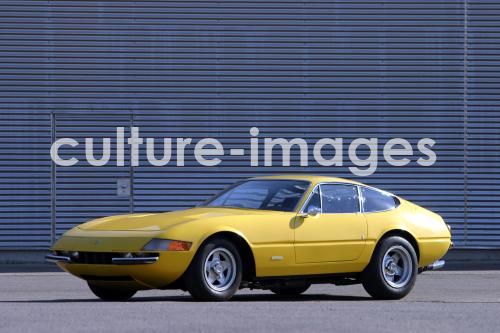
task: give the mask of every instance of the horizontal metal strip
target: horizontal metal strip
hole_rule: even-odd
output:
[[[419,40],[429,40],[433,38],[438,38],[450,41],[455,41],[463,35],[463,31],[456,30],[436,31],[429,31],[423,36],[421,31],[415,29],[392,31],[388,33],[387,29],[363,30],[356,29],[349,31],[332,29],[313,31],[296,30],[292,31],[286,30],[273,30],[272,32],[253,29],[237,31],[222,30],[216,31],[210,29],[206,30],[183,29],[173,30],[169,34],[155,30],[148,34],[131,31],[127,34],[114,33],[110,34],[84,32],[80,33],[69,32],[65,30],[63,34],[50,36],[37,30],[30,32],[23,30],[19,32],[10,32],[16,29],[3,29],[1,34],[2,38],[2,44],[9,43],[20,45],[39,45],[48,41],[66,44],[101,43],[112,42],[114,47],[120,44],[128,45],[142,45],[149,46],[153,43],[189,40],[197,42],[206,42],[210,40],[225,41],[229,38],[236,38],[249,41],[289,40],[298,41],[302,40],[307,43],[316,41],[335,40],[343,38],[351,41],[378,39],[389,40],[405,38]],[[481,33],[482,38],[496,38],[496,34]],[[475,38],[475,42],[481,41]]]
[[[24,230],[42,230],[49,231],[50,233],[51,228],[50,224],[50,220],[43,221],[43,223],[37,224],[36,224],[32,222],[25,223],[24,221],[18,221],[20,222],[13,224],[14,223],[7,224],[9,223],[0,222],[0,228],[1,229],[3,234],[3,230],[17,230],[17,229],[21,231]]]
[[[309,91],[305,92],[301,89],[283,92],[278,89],[275,91],[250,91],[243,89],[236,91],[221,89],[217,92],[215,88],[212,92],[208,90],[194,92],[191,90],[187,89],[183,91],[134,92],[134,96],[130,96],[131,91],[127,93],[123,91],[111,92],[95,91],[79,92],[75,90],[68,92],[50,91],[50,99],[74,98],[109,99],[115,98],[122,99],[143,99],[147,98],[158,99],[203,98],[218,98],[222,100],[228,99],[233,100],[241,98],[255,98],[278,99],[291,98],[298,99],[296,94],[301,94],[305,100],[310,99],[326,100],[373,99],[385,97],[388,100],[414,100],[428,98],[438,99],[440,101],[452,101],[457,102],[461,96],[458,90],[449,92],[437,91],[433,93],[418,90],[412,93],[410,90],[397,92],[392,90],[380,91],[359,91],[353,90],[337,91],[333,89],[329,91]],[[47,98],[47,94],[42,91],[0,91],[0,99],[5,99],[14,100],[17,98]],[[492,95],[496,100],[500,99],[500,95]],[[479,97],[471,96],[471,98],[480,99]]]
[[[57,213],[56,222],[57,229],[66,231],[67,226],[68,224],[73,225],[79,224],[100,218],[112,215],[127,214],[131,212],[125,209],[119,210],[118,209],[112,210],[103,210],[90,210],[87,212],[84,210],[76,210],[72,213],[70,210],[62,211]],[[194,206],[194,203],[190,204],[172,205],[165,205],[159,208],[156,212],[164,212],[177,210],[190,208]],[[147,212],[151,211],[146,208],[143,212]]]
[[[379,29],[384,28],[400,28],[404,29],[421,27],[426,28],[433,27],[458,30],[463,29],[463,20],[441,20],[437,19],[430,24],[424,17],[419,20],[398,20],[394,21],[377,19],[373,20],[345,20],[341,21],[337,20],[311,20],[306,24],[301,20],[261,20],[263,19],[247,20],[242,19],[226,21],[222,20],[217,23],[217,29],[229,29],[227,28],[243,29],[247,28],[254,29],[260,27],[271,31],[277,27],[281,29],[285,28],[296,29],[303,27],[305,31],[317,28],[323,30],[333,29],[341,26],[345,28],[350,27],[365,28],[374,26]],[[40,31],[56,28],[63,30],[69,29],[96,30],[144,30],[149,31],[154,30],[171,29],[175,27],[179,29],[196,26],[202,29],[206,27],[214,27],[213,20],[209,21],[198,19],[186,19],[170,20],[169,25],[162,24],[158,19],[156,22],[150,20],[121,22],[113,22],[94,20],[94,23],[88,21],[84,22],[80,20],[67,22],[62,21],[56,22],[50,22],[50,26],[45,22],[35,22],[28,18],[23,19],[12,19],[3,26],[15,29],[37,29]],[[493,21],[482,21],[481,24],[475,23],[476,27],[499,26]]]
[[[228,81],[233,80],[240,80],[242,81],[259,79],[264,81],[271,80],[275,80],[279,81],[285,78],[290,80],[300,78],[299,82],[307,82],[303,79],[308,78],[313,80],[332,81],[340,80],[353,82],[360,80],[371,82],[375,79],[379,79],[393,77],[388,80],[405,80],[413,77],[414,72],[402,71],[393,71],[391,76],[385,71],[381,70],[379,71],[374,71],[370,76],[363,72],[351,71],[342,72],[338,71],[330,71],[330,73],[325,73],[307,72],[307,76],[303,74],[299,75],[299,71],[282,71],[274,73],[265,72],[259,73],[236,73],[229,71],[226,73],[215,73],[220,79]],[[93,73],[63,73],[57,74],[53,73],[51,77],[56,80],[67,80],[70,75],[72,80],[89,80],[89,74],[95,75],[95,82],[102,80],[108,81],[114,77],[127,77],[127,81],[131,82],[150,81],[158,81],[158,77],[165,81],[164,75],[150,73],[136,72],[134,79],[129,76],[135,73],[113,73],[116,75],[111,75],[103,73],[98,73],[94,71]],[[422,80],[437,79],[442,79],[443,83],[458,78],[458,72],[450,72],[438,74],[422,72]],[[177,73],[171,73],[173,77],[183,76],[187,80],[204,80],[211,75],[203,71],[184,71]],[[20,80],[24,80],[28,79],[39,80],[42,75],[47,75],[47,73],[37,74],[27,73],[3,73],[3,80],[9,79]],[[489,76],[494,78],[496,76]]]
[[[474,240],[483,241],[490,240],[497,241],[500,245],[500,241],[499,237],[500,235],[500,231],[499,229],[496,233],[494,230],[483,231],[479,231],[469,230],[468,228],[467,236],[467,240],[474,241]]]
[[[50,52],[56,52],[60,49],[87,48],[107,48],[132,50],[137,49],[148,49],[153,45],[160,50],[167,47],[175,47],[176,45],[193,44],[197,46],[208,46],[212,45],[221,47],[239,45],[264,45],[271,44],[275,47],[294,45],[304,48],[324,45],[341,44],[355,45],[364,44],[369,45],[383,42],[386,47],[390,47],[394,45],[436,45],[441,48],[447,45],[458,45],[464,38],[459,36],[424,36],[417,37],[405,36],[400,37],[388,35],[344,36],[333,35],[320,37],[311,36],[277,37],[272,35],[253,37],[247,35],[239,37],[201,36],[165,36],[160,40],[156,39],[151,41],[142,39],[138,41],[130,40],[123,40],[105,41],[95,40],[51,39]],[[24,50],[42,47],[46,49],[48,40],[38,39],[29,40],[25,39],[2,39],[0,41],[0,47],[19,47]],[[472,48],[476,45],[494,44],[497,38],[474,38],[468,46]],[[441,39],[438,44],[435,39]]]
[[[186,3],[180,5],[168,2],[162,6],[147,6],[142,3],[138,6],[97,6],[91,7],[73,6],[69,7],[53,4],[44,7],[10,6],[1,5],[4,16],[11,18],[16,17],[49,18],[66,18],[70,17],[93,18],[97,17],[106,18],[127,18],[154,19],[163,17],[180,18],[202,15],[206,18],[217,16],[230,17],[239,16],[246,19],[258,16],[264,19],[270,16],[283,18],[304,17],[328,17],[335,15],[353,17],[385,17],[391,15],[402,15],[415,18],[440,16],[449,18],[459,16],[463,11],[463,6],[439,3],[435,7],[431,4],[423,4],[419,5],[415,3],[382,6],[371,2],[357,3],[353,2],[347,6],[326,4],[319,7],[308,1],[306,6],[290,6],[285,3],[261,5],[261,4],[252,6],[249,4],[236,6],[223,2],[192,6],[186,6]],[[481,11],[471,9],[470,17],[477,18],[495,15],[494,11]]]
[[[9,238],[9,236],[16,236],[20,238],[23,237],[31,237],[40,235],[43,236],[43,235],[48,236],[50,235],[50,231],[46,230],[36,230],[34,229],[30,230],[25,230],[22,229],[18,230],[2,230],[2,236],[0,236],[2,239]]]
[[[361,105],[350,104],[329,106],[323,105],[316,105],[305,110],[302,106],[290,105],[264,105],[253,105],[241,104],[236,106],[223,104],[216,105],[210,104],[200,104],[195,106],[183,105],[160,104],[144,106],[139,109],[132,108],[130,113],[123,103],[118,103],[114,105],[102,105],[97,108],[73,104],[69,104],[64,108],[59,108],[54,112],[58,118],[62,116],[66,117],[97,116],[113,116],[134,114],[134,119],[148,119],[148,117],[157,116],[161,119],[168,119],[169,115],[179,115],[188,117],[195,116],[207,117],[208,115],[219,116],[230,115],[236,117],[242,116],[265,117],[283,116],[287,114],[296,115],[296,114],[318,116],[328,116],[336,114],[336,111],[342,111],[344,115],[400,115],[409,114],[444,116],[455,115],[463,118],[463,112],[458,108],[445,105],[434,106],[430,105],[423,106],[416,104],[403,107],[383,104]],[[40,104],[37,108],[15,104],[7,104],[7,106],[0,105],[0,110],[9,110],[13,116],[23,115],[29,112],[49,113],[54,109]],[[496,110],[490,106],[486,106],[479,111],[477,107],[470,111],[479,115],[496,114]]]
[[[325,66],[328,68],[362,66],[362,68],[384,68],[399,67],[404,68],[413,66],[421,68],[440,68],[447,71],[450,67],[459,68],[464,62],[459,59],[450,59],[437,61],[435,56],[431,56],[427,59],[420,59],[416,56],[408,56],[404,58],[397,54],[392,57],[374,57],[368,55],[347,61],[340,59],[328,59],[324,55],[320,57],[300,57],[297,53],[296,57],[281,55],[261,57],[256,59],[246,58],[233,58],[227,59],[219,57],[203,58],[192,57],[181,59],[171,59],[167,61],[148,58],[139,59],[121,59],[120,63],[116,63],[116,59],[104,57],[88,58],[81,58],[63,57],[52,59],[37,57],[15,59],[3,56],[2,69],[14,68],[23,69],[37,69],[41,68],[48,70],[53,68],[64,69],[72,69],[76,66],[81,69],[100,69],[107,68],[117,70],[123,70],[126,64],[126,70],[144,69],[149,70],[153,67],[159,69],[178,68],[205,68],[209,66],[217,66],[221,69],[239,66],[243,68],[263,68],[275,65],[284,68],[292,66],[300,66],[301,69]],[[484,67],[490,68],[500,63],[496,61],[488,61],[482,60],[480,65],[473,61],[469,63],[471,70]]]
[[[165,56],[172,60],[181,59],[186,61],[190,59],[209,59],[218,58],[222,60],[269,59],[281,58],[286,59],[340,59],[348,55],[354,59],[377,59],[382,60],[403,59],[431,59],[446,54],[447,58],[441,61],[454,60],[463,60],[463,54],[457,49],[450,50],[434,49],[422,49],[418,48],[406,49],[391,49],[382,54],[371,48],[329,48],[308,50],[306,55],[301,48],[293,50],[269,49],[253,49],[243,48],[235,51],[225,49],[222,53],[218,48],[203,50],[193,47],[189,49],[172,49],[168,52],[131,52],[109,53],[95,52],[89,53],[67,52],[59,52],[48,57],[46,52],[21,52],[4,50],[0,52],[0,59],[13,60],[24,62],[33,59],[40,61],[44,59],[47,64],[50,59],[53,63],[78,60],[82,62],[101,61],[109,61],[119,59],[123,61],[131,61],[135,59],[137,63],[144,61],[165,61]],[[491,57],[498,53],[494,50],[472,50],[471,61],[476,57]]]
[[[311,96],[307,98],[301,98],[296,95],[291,98],[282,97],[278,98],[270,96],[264,96],[257,100],[258,94],[254,95],[250,94],[245,96],[224,96],[224,98],[218,98],[213,94],[203,94],[188,96],[184,95],[179,97],[179,94],[172,94],[170,98],[154,97],[129,96],[130,94],[113,98],[97,97],[91,98],[91,94],[87,97],[80,97],[76,103],[75,98],[70,95],[66,97],[50,98],[41,96],[35,97],[26,96],[15,98],[5,97],[0,99],[1,103],[5,106],[9,104],[25,105],[39,105],[43,104],[56,105],[66,105],[75,103],[80,106],[85,103],[102,105],[109,104],[118,104],[133,101],[136,103],[151,105],[157,104],[175,104],[178,109],[183,105],[218,104],[223,103],[227,105],[271,105],[275,104],[284,106],[287,105],[311,105],[315,106],[322,105],[338,106],[342,103],[354,105],[366,105],[381,104],[399,106],[403,106],[415,104],[435,106],[440,105],[459,107],[461,101],[457,98],[441,98],[429,100],[423,97],[419,98],[402,97],[387,99],[383,99],[380,95],[374,95],[356,98],[356,94],[349,98],[341,98],[341,96],[335,99],[325,97]],[[498,99],[492,99],[488,101],[483,100],[478,102],[477,105],[484,104],[490,104]],[[28,137],[29,133],[22,133],[24,135]]]
[[[43,237],[37,236],[35,237],[26,237],[21,241],[16,237],[10,237],[7,239],[0,238],[0,248],[12,248],[16,247],[21,248],[34,248],[39,247],[48,248],[50,245],[50,237]]]
[[[377,90],[396,89],[413,89],[416,91],[425,91],[433,89],[440,91],[463,89],[462,82],[440,78],[436,80],[430,79],[426,81],[422,80],[413,82],[409,80],[391,80],[383,85],[377,80],[360,82],[355,80],[350,81],[338,80],[316,80],[312,81],[294,80],[290,80],[286,83],[284,78],[276,78],[278,79],[269,80],[260,84],[258,79],[244,79],[222,80],[213,81],[201,79],[171,80],[165,81],[126,81],[119,84],[113,81],[94,81],[88,80],[84,82],[68,80],[62,80],[52,81],[49,87],[43,85],[42,81],[38,80],[26,81],[28,80],[9,80],[10,85],[5,81],[0,81],[0,87],[7,89],[12,87],[12,90],[32,90],[43,91],[60,90],[60,88],[67,90],[80,88],[83,91],[91,89],[105,88],[109,91],[128,91],[132,89],[135,91],[147,90],[152,91],[163,91],[166,89],[177,88],[180,90],[205,88],[216,89],[258,88],[265,89],[303,89],[307,91],[308,89],[329,88],[341,88],[362,91],[365,89]],[[468,90],[473,93],[476,89],[490,89],[495,88],[495,84],[490,84],[480,87]],[[29,118],[21,123],[29,123]],[[448,88],[443,88],[443,84],[447,84]],[[41,121],[33,123],[43,123],[43,119]],[[216,83],[220,86],[215,87]]]
[[[262,125],[262,131],[287,131],[287,129],[292,133],[299,133],[314,137],[319,132],[324,132],[324,128],[329,129],[338,125],[345,129],[345,126],[364,128],[368,127],[372,132],[377,130],[392,131],[397,131],[397,128],[387,128],[387,124],[393,124],[394,126],[413,127],[415,131],[424,132],[428,130],[424,127],[417,126],[426,123],[419,114],[410,115],[398,114],[375,112],[364,113],[355,111],[351,116],[344,114],[345,119],[340,115],[328,115],[308,110],[306,114],[302,113],[302,121],[294,113],[289,114],[290,121],[284,123],[282,117],[274,116],[272,112],[267,115],[247,115],[243,113],[239,116],[232,116],[230,112],[214,112],[211,118],[205,114],[201,120],[199,115],[191,116],[187,114],[181,115],[150,117],[134,118],[133,124],[130,120],[110,119],[96,119],[94,127],[90,121],[76,117],[69,117],[62,119],[56,115],[58,128],[56,134],[74,132],[76,136],[90,134],[110,134],[109,131],[116,135],[116,126],[143,126],[141,133],[147,133],[151,135],[163,135],[168,132],[179,132],[199,129],[203,131],[217,132],[219,137],[233,137],[232,133],[237,133],[243,129],[247,129],[242,137],[247,136],[248,130],[253,126]],[[434,114],[430,119],[441,120],[453,128],[463,120],[463,115],[452,115],[448,117]],[[228,126],[228,132],[207,127],[210,124],[216,124],[222,128]],[[22,131],[27,129],[24,125],[20,126],[12,125],[12,133],[17,130]],[[406,120],[419,119],[414,126]],[[37,134],[42,135],[48,133],[40,130]],[[176,125],[175,131],[172,131],[171,125]],[[79,122],[71,125],[71,121]],[[475,118],[471,115],[472,122]],[[304,133],[306,128],[309,133]],[[379,119],[373,119],[376,115]],[[486,120],[496,119],[492,117]],[[483,124],[478,121],[478,125]],[[129,131],[128,127],[124,129]]]
[[[378,37],[383,36],[391,38],[407,36],[411,38],[416,38],[424,33],[429,37],[454,39],[463,34],[463,28],[431,26],[425,27],[402,27],[394,31],[386,27],[373,26],[369,27],[345,26],[316,27],[298,26],[287,28],[278,28],[269,29],[264,26],[248,26],[244,27],[235,25],[229,29],[217,26],[191,26],[173,27],[169,25],[162,25],[153,30],[149,29],[116,29],[110,28],[103,30],[90,27],[84,28],[73,27],[65,29],[63,34],[48,36],[47,32],[42,29],[5,26],[0,35],[6,40],[39,41],[49,40],[54,41],[94,41],[109,40],[114,42],[118,40],[123,42],[134,41],[155,41],[166,36],[172,37],[197,36],[201,39],[211,38],[240,37],[251,37],[255,38],[271,36],[276,37],[298,36],[303,37],[309,36],[314,37],[330,37],[334,35],[338,37]],[[497,31],[491,28],[476,28],[472,34],[477,33],[496,36]],[[226,54],[217,54],[223,58]],[[378,54],[383,57],[388,54]]]
[[[424,15],[449,15],[461,12],[463,8],[458,3],[450,4],[437,3],[437,5],[413,3],[381,6],[380,4],[367,2],[357,3],[353,1],[349,4],[324,4],[319,6],[307,2],[307,7],[298,3],[292,5],[285,3],[269,3],[265,5],[248,2],[244,4],[239,4],[223,2],[201,3],[196,4],[168,2],[160,6],[151,6],[143,5],[129,6],[122,4],[118,6],[97,6],[93,7],[87,6],[62,6],[56,3],[44,6],[33,7],[29,6],[11,6],[1,5],[2,11],[6,17],[18,16],[24,16],[28,13],[33,17],[64,17],[68,14],[78,14],[78,16],[121,17],[154,17],[172,14],[181,14],[202,13],[210,15],[219,14],[224,16],[233,14],[264,15],[313,15],[322,16],[335,14],[340,15],[384,15],[395,14]],[[471,16],[491,14],[491,11],[472,10]]]
[[[463,113],[439,113],[430,111],[409,114],[403,111],[393,111],[389,110],[381,112],[376,110],[366,111],[361,110],[350,113],[348,111],[343,114],[327,113],[312,109],[307,111],[306,116],[303,111],[299,113],[293,110],[282,112],[278,110],[274,110],[266,114],[249,114],[240,109],[240,112],[217,110],[210,112],[204,112],[200,110],[180,110],[162,114],[158,112],[151,114],[134,114],[134,125],[146,126],[141,132],[152,132],[164,130],[171,121],[181,122],[186,125],[194,123],[203,124],[210,122],[240,124],[250,121],[262,123],[275,122],[281,123],[283,127],[293,126],[298,120],[323,123],[324,121],[344,123],[355,123],[361,120],[380,122],[393,121],[422,121],[422,113],[429,119],[446,121],[463,119]],[[76,115],[65,116],[56,113],[56,121],[58,125],[75,127],[94,126],[98,128],[113,125],[103,116],[98,113],[94,117],[99,119],[92,121]],[[479,120],[487,122],[493,120],[500,120],[500,115],[491,114],[475,115],[472,111],[468,119],[473,123]],[[0,124],[0,126],[6,126],[5,130],[9,130],[9,125],[25,125],[21,122],[7,121],[7,124]],[[289,120],[290,125],[283,123],[283,119]],[[79,122],[71,124],[71,120],[76,121]],[[385,116],[389,118],[381,120]]]
[[[231,23],[246,24],[256,23],[277,25],[277,22],[289,24],[306,25],[310,23],[316,25],[332,25],[332,22],[348,22],[352,24],[366,25],[381,21],[386,25],[393,24],[410,25],[424,21],[428,24],[441,25],[445,22],[462,23],[464,14],[462,10],[448,10],[444,12],[425,12],[401,10],[395,16],[390,10],[368,13],[357,13],[357,10],[343,13],[339,10],[332,11],[328,13],[323,12],[315,13],[302,9],[300,13],[293,11],[287,12],[283,11],[275,13],[255,12],[225,12],[221,11],[213,13],[202,11],[190,11],[178,12],[172,11],[162,14],[122,13],[118,15],[107,15],[103,12],[86,14],[75,11],[67,13],[50,13],[50,15],[39,15],[35,12],[24,11],[20,12],[2,12],[2,18],[4,24],[25,22],[32,23],[38,21],[43,24],[50,17],[50,25],[61,23],[82,25],[87,24],[103,24],[103,18],[105,23],[128,24],[133,25],[129,22],[133,19],[133,24],[139,24],[149,22],[153,24],[168,20],[170,24],[184,23],[205,24]],[[495,20],[495,15],[481,15],[481,22]]]
[[[369,43],[357,43],[353,41],[347,43],[337,44],[334,46],[329,43],[324,43],[325,45],[317,43],[315,45],[300,43],[282,43],[279,47],[277,42],[265,43],[258,43],[254,42],[250,44],[245,42],[235,43],[216,42],[198,42],[195,46],[187,44],[176,43],[175,45],[167,45],[155,47],[155,53],[156,57],[172,55],[172,49],[179,53],[198,52],[208,52],[211,50],[216,50],[220,53],[245,53],[249,54],[256,53],[285,53],[302,52],[309,49],[313,53],[345,53],[343,54],[358,53],[355,51],[375,53],[380,50],[380,42],[376,41]],[[463,50],[459,42],[438,43],[423,42],[419,43],[409,41],[406,43],[387,42],[384,48],[385,52],[397,54],[398,52],[417,54],[431,52],[431,54],[436,54],[457,53]],[[127,47],[125,51],[123,48],[110,46],[72,46],[58,47],[55,45],[50,48],[59,55],[75,56],[80,52],[92,52],[93,58],[99,54],[106,54],[110,52],[117,52],[129,57],[135,57],[133,55],[144,56],[154,51],[144,47]],[[0,51],[2,56],[12,56],[33,53],[42,52],[47,56],[47,46],[16,46],[15,53],[9,49]],[[486,45],[480,50],[497,50],[499,49]]]
[[[430,77],[452,77],[462,74],[459,70],[460,65],[447,66],[438,64],[431,66],[414,66],[409,64],[405,66],[385,66],[381,64],[369,66],[361,66],[351,65],[347,66],[333,65],[310,66],[306,63],[282,66],[247,65],[239,64],[230,66],[218,65],[221,68],[214,66],[169,66],[165,68],[159,68],[160,66],[151,66],[139,69],[99,68],[94,67],[86,68],[80,68],[60,66],[53,68],[34,67],[30,68],[2,68],[2,74],[5,79],[10,75],[15,74],[20,75],[28,75],[35,77],[42,74],[47,75],[47,72],[56,77],[71,74],[69,73],[83,75],[87,74],[104,75],[108,73],[116,73],[117,76],[135,75],[144,76],[157,76],[171,73],[174,75],[213,75],[217,77],[231,76],[238,75],[242,77],[249,76],[256,76],[261,75],[265,77],[294,76],[309,77],[322,76],[320,77],[330,76],[331,78],[347,73],[358,73],[356,77],[376,77],[386,75],[389,73],[397,73],[402,76],[421,71],[425,73],[427,70]],[[496,74],[495,70],[488,73],[483,73],[491,75]],[[431,72],[439,69],[439,73]],[[471,74],[480,73],[477,70]],[[272,72],[265,71],[272,68]]]
[[[122,1],[118,2],[112,1],[107,1],[89,0],[87,1],[53,1],[50,5],[58,8],[73,7],[85,8],[93,6],[97,4],[109,7],[128,7],[135,8],[138,2],[132,1]],[[220,5],[235,6],[246,6],[271,7],[279,5],[288,6],[298,6],[303,9],[303,1],[295,0],[277,0],[269,1],[257,0],[253,1],[247,0],[228,0]],[[141,6],[155,8],[165,6],[165,7],[174,6],[209,6],[214,4],[214,1],[202,0],[196,0],[174,1],[168,3],[160,0],[148,0],[146,1],[141,1]],[[457,0],[450,0],[442,2],[438,2],[426,0],[415,2],[407,2],[400,0],[385,0],[383,4],[394,6],[409,7],[417,6],[418,7],[423,6],[427,7],[427,5],[439,7],[446,7],[454,4],[458,6],[462,2]],[[26,0],[22,2],[12,0],[3,2],[5,6],[23,8],[26,6],[30,8],[37,8],[46,6],[47,4],[32,0],[33,1]],[[325,0],[314,0],[307,3],[313,6],[318,6],[322,7],[332,5],[331,1]],[[339,0],[335,2],[335,6],[346,7],[356,6],[356,3],[351,0]],[[380,6],[382,3],[381,1],[361,1],[360,4],[368,6]],[[479,5],[474,4],[474,8]]]
[[[381,88],[380,85],[368,88],[348,87],[342,88],[338,87],[324,88],[303,86],[299,87],[254,87],[248,86],[236,87],[229,85],[216,87],[188,87],[152,88],[148,90],[148,87],[127,89],[123,87],[110,88],[106,87],[50,87],[19,87],[1,88],[0,97],[8,97],[12,98],[28,96],[33,97],[41,97],[50,94],[50,98],[56,98],[69,96],[80,97],[93,96],[97,99],[101,97],[119,97],[124,96],[128,93],[132,93],[139,98],[163,96],[167,99],[174,95],[187,95],[202,96],[206,94],[218,95],[222,100],[227,96],[267,96],[275,98],[277,96],[286,96],[290,94],[297,94],[322,97],[326,95],[331,96],[333,100],[338,95],[348,95],[365,96],[382,95],[389,99],[395,97],[408,96],[412,98],[422,97],[426,95],[433,98],[448,98],[452,96],[459,98],[464,88],[456,87],[443,88],[438,86],[432,87],[411,87],[407,88],[397,87],[389,87]],[[43,125],[22,125],[29,126],[34,129],[41,129]],[[496,95],[495,89],[490,92],[483,92],[491,96]],[[480,95],[476,94],[473,98]]]

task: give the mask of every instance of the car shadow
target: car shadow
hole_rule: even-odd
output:
[[[325,301],[366,301],[373,300],[371,297],[357,296],[333,295],[321,294],[308,294],[296,296],[284,296],[269,294],[248,294],[246,295],[235,295],[229,302],[233,303],[234,302],[284,302]],[[167,296],[135,297],[126,302],[132,303],[139,302],[187,302],[200,303],[187,294],[186,296]],[[0,303],[72,303],[81,303],[102,302],[96,298],[92,298],[90,299],[66,299],[34,300],[1,300]]]

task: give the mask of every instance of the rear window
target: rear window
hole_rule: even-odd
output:
[[[395,197],[385,192],[370,188],[361,187],[362,198],[363,208],[364,212],[374,212],[390,210],[396,208],[399,204],[399,200]]]

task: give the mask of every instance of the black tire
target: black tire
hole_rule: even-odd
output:
[[[364,271],[362,275],[362,283],[365,290],[373,297],[377,299],[400,299],[406,296],[412,289],[415,283],[418,272],[418,259],[414,248],[406,239],[397,236],[394,236],[383,239],[376,249],[369,264]],[[391,253],[397,254],[396,258],[400,258],[397,262],[392,259]],[[383,268],[385,256],[387,260],[386,263],[387,269]],[[393,268],[392,263],[396,263],[396,269]],[[393,273],[396,271],[402,273]]]
[[[285,296],[297,296],[303,293],[308,290],[311,285],[310,283],[306,282],[296,282],[285,285],[270,288],[270,290],[274,293],[278,295]]]
[[[127,301],[138,291],[133,289],[128,289],[108,287],[101,286],[93,284],[90,282],[88,282],[88,286],[93,293],[102,300],[107,301]]]
[[[187,271],[184,280],[187,289],[194,299],[205,301],[225,301],[230,299],[236,292],[240,286],[242,278],[242,260],[237,248],[233,243],[224,238],[215,238],[204,243],[195,256]],[[220,278],[225,281],[218,286],[218,279],[210,283],[210,277],[217,276],[217,260],[213,253],[219,253],[220,263],[223,262],[232,266],[231,268],[225,268],[220,270],[222,274],[227,274],[227,279]],[[205,264],[206,262],[208,267],[215,265],[214,269],[210,269],[206,270]]]

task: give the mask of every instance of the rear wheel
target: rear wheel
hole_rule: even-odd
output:
[[[299,282],[295,283],[291,283],[287,285],[279,286],[271,288],[270,289],[272,292],[278,295],[287,296],[296,296],[301,294],[308,290],[311,284],[306,282]]]
[[[239,288],[242,278],[242,262],[237,248],[233,243],[223,238],[216,238],[209,241],[202,246],[196,255],[187,272],[185,279],[185,283],[188,291],[196,299],[208,301],[222,301],[230,299],[236,292]]]
[[[370,263],[363,273],[362,278],[363,288],[373,297],[379,299],[400,299],[406,296],[412,289],[415,283],[418,270],[418,262],[415,250],[411,244],[405,239],[397,236],[384,238],[373,255]]]
[[[125,301],[130,299],[137,291],[133,289],[128,289],[108,287],[101,286],[93,284],[90,282],[88,282],[88,286],[93,293],[102,300],[107,301]]]

